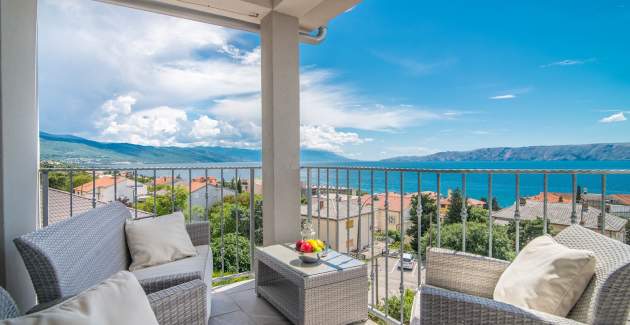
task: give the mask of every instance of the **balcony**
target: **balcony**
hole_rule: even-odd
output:
[[[368,301],[371,320],[396,324],[409,322],[409,309],[402,314],[392,298],[414,293],[425,280],[425,247],[442,247],[507,260],[512,260],[522,247],[535,237],[547,233],[554,234],[575,223],[623,242],[626,238],[626,220],[609,212],[606,206],[612,198],[606,191],[607,182],[625,181],[630,173],[626,170],[463,170],[361,167],[331,165],[327,166],[305,166],[301,168],[301,200],[302,222],[310,221],[318,237],[340,252],[364,261],[368,267],[369,280]],[[40,169],[42,218],[40,226],[45,226],[116,200],[124,202],[135,218],[146,218],[182,210],[189,224],[209,220],[214,259],[213,295],[210,324],[247,323],[288,323],[281,313],[255,294],[252,263],[254,246],[262,246],[262,195],[261,170],[259,166],[156,167],[147,165],[130,168],[44,168]],[[227,238],[234,235],[245,238],[248,246],[236,246],[236,256],[226,256],[226,245],[234,245]],[[577,192],[578,184],[599,184],[599,194],[587,194]],[[570,200],[559,203],[556,192],[549,192],[550,182],[553,189],[567,190]],[[145,199],[139,200],[137,193],[119,185],[127,183],[146,190]],[[497,194],[505,207],[488,209],[487,202],[493,202]],[[399,268],[403,257],[411,257],[407,268]],[[422,244],[413,248],[412,240],[420,234]],[[459,211],[454,222],[451,210]],[[510,201],[508,191],[514,194]],[[418,234],[408,232],[410,228]]]

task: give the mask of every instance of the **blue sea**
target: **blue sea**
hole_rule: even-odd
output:
[[[307,163],[303,165],[327,167],[358,167],[401,168],[453,169],[593,169],[617,170],[622,169],[630,170],[630,161],[546,161],[442,162],[375,162],[355,161],[357,162],[315,163]],[[511,174],[494,174],[493,179],[493,195],[502,207],[512,204],[515,200],[515,176]],[[478,198],[487,197],[488,189],[488,178],[486,174],[473,174],[467,176],[467,193],[469,197]],[[521,174],[520,179],[520,196],[534,195],[543,191],[543,175]],[[630,193],[630,174],[624,175],[608,175],[606,181],[606,193],[611,194]],[[571,175],[550,175],[548,186],[549,192],[571,192]],[[601,175],[577,175],[577,184],[590,193],[601,193]],[[461,188],[461,174],[441,174],[441,193],[446,195],[449,189]],[[418,188],[417,174],[413,172],[404,173],[403,192],[417,192]],[[422,173],[421,178],[421,191],[436,191],[436,175],[431,173]],[[388,191],[400,192],[400,172],[388,172]],[[374,172],[374,192],[385,192],[384,172]],[[361,190],[370,192],[370,171],[361,171]],[[350,172],[350,187],[358,188],[358,172],[354,170]],[[260,163],[240,163],[233,163],[211,164],[213,166],[256,166]],[[346,170],[339,169],[339,186],[346,187]],[[336,186],[336,174],[335,169],[330,169],[328,185]],[[326,186],[326,169],[320,169],[320,186]],[[210,164],[179,164],[168,166],[179,167],[204,167]],[[224,170],[224,179],[231,179],[234,175],[234,170]],[[176,174],[187,180],[189,174],[185,171],[177,171]],[[312,170],[312,184],[317,186],[316,170]],[[192,172],[192,177],[202,176],[205,172],[198,170]],[[249,172],[241,169],[239,177],[248,178]],[[209,170],[209,176],[219,176],[217,171]],[[158,176],[170,176],[170,172],[159,172]],[[302,180],[306,183],[306,171],[302,170]],[[261,177],[260,171],[256,171],[256,177]]]

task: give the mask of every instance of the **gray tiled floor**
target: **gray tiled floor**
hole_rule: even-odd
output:
[[[254,288],[254,280],[250,280],[222,287],[213,290],[211,305],[211,316],[209,321],[209,325],[233,325],[237,324],[252,325],[280,325],[289,324],[291,323],[272,306],[263,299],[256,296]],[[375,324],[370,321],[364,324]]]

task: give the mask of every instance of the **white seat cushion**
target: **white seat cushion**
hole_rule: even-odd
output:
[[[0,325],[109,325],[113,324],[122,325],[135,325],[139,324],[158,325],[157,320],[152,310],[146,295],[135,276],[128,271],[121,271],[103,282],[78,294],[78,295],[50,308],[18,318],[0,321]]]
[[[493,298],[498,301],[563,317],[567,315],[581,295],[593,276],[595,271],[596,259],[592,251],[572,249],[558,243],[551,236],[541,236],[531,241],[518,255],[501,276],[495,288]]]
[[[183,273],[198,272],[202,275],[202,280],[209,285],[212,281],[212,272],[213,268],[212,263],[212,254],[208,245],[203,245],[199,246],[196,246],[197,255],[172,262],[133,271],[133,274],[140,280]]]
[[[189,235],[186,230],[184,215],[180,212],[176,212],[172,214],[158,217],[139,220],[128,220],[125,226],[126,238],[132,260],[129,270],[134,271],[148,267],[162,264],[197,255],[197,251],[193,245]]]

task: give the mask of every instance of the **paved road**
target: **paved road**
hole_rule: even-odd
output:
[[[376,271],[377,280],[370,285],[369,300],[370,304],[372,301],[372,289],[378,287],[375,293],[378,293],[378,301],[385,297],[385,293],[387,290],[389,296],[395,295],[400,296],[400,270],[397,266],[398,258],[379,256],[374,259],[377,261],[378,267],[375,271]],[[403,275],[403,284],[404,288],[413,289],[417,288],[418,278],[418,264],[415,263],[413,270],[404,270]],[[368,275],[371,274],[372,262],[367,260],[368,266]],[[424,270],[421,270],[421,276],[424,277]]]

